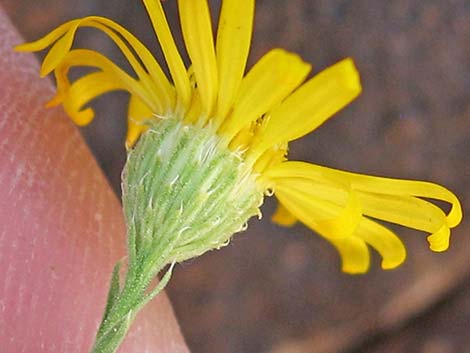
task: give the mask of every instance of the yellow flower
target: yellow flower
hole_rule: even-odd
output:
[[[186,68],[170,31],[160,0],[143,0],[162,49],[171,77],[171,81],[146,47],[123,27],[107,18],[87,17],[65,23],[38,41],[16,47],[24,51],[38,51],[51,46],[41,66],[41,77],[54,71],[57,83],[57,95],[49,102],[50,106],[61,104],[76,124],[85,126],[94,118],[94,111],[86,105],[96,97],[113,90],[124,90],[130,93],[126,146],[131,150],[141,134],[158,121],[170,120],[207,132],[216,139],[216,148],[227,148],[238,158],[263,193],[276,196],[281,203],[272,220],[287,227],[299,220],[332,243],[341,255],[343,272],[362,273],[369,269],[369,246],[382,255],[382,268],[391,269],[401,264],[406,256],[404,245],[394,233],[377,222],[382,220],[426,232],[431,250],[444,252],[449,246],[450,229],[458,225],[462,217],[461,207],[456,196],[444,187],[427,182],[390,179],[351,173],[303,162],[286,160],[287,143],[308,134],[357,97],[361,91],[359,76],[351,59],[345,59],[305,81],[311,68],[298,56],[281,49],[274,49],[266,54],[245,74],[253,26],[254,0],[223,0],[215,44],[207,0],[179,0],[178,5],[184,41],[192,65]],[[128,74],[98,52],[84,49],[72,49],[74,36],[80,27],[93,27],[106,33],[117,45],[130,63],[135,75]],[[69,68],[85,66],[97,69],[72,83],[68,77]],[[449,214],[425,199],[442,200],[452,205]]]

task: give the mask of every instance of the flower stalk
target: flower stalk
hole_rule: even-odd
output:
[[[130,327],[138,312],[153,298],[164,289],[171,276],[173,265],[171,265],[159,283],[152,289],[147,279],[143,278],[139,272],[128,270],[122,289],[119,281],[121,264],[119,261],[113,271],[112,277],[105,310],[91,353],[110,353],[115,352],[125,337]],[[156,273],[150,273],[145,277],[155,276],[160,271],[156,269]]]

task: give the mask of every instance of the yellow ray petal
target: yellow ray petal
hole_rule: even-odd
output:
[[[348,58],[324,70],[315,76],[303,85],[289,97],[277,108],[272,111],[269,123],[261,139],[257,148],[263,151],[273,145],[282,142],[294,140],[314,130],[334,114],[343,108],[353,100],[361,91],[361,87],[358,73],[352,60]]]
[[[311,194],[298,189],[291,182],[281,183],[276,183],[275,193],[284,206],[303,223],[313,229],[320,229],[323,236],[330,238],[343,238],[351,236],[355,231],[362,217],[361,209],[355,196],[349,197],[347,201],[343,206],[339,206],[330,200],[325,200],[317,198]]]
[[[362,208],[360,203],[358,197],[354,191],[350,191],[349,196],[347,202],[343,207],[344,207],[341,211],[335,218],[323,220],[318,221],[319,226],[325,234],[331,234],[333,238],[335,234],[344,234],[346,228],[348,230],[346,234],[354,234],[362,218]]]
[[[358,190],[373,192],[384,192],[388,194],[401,195],[409,195],[434,199],[444,201],[452,205],[451,209],[447,216],[447,220],[448,226],[452,228],[458,225],[462,219],[462,211],[460,203],[455,194],[440,185],[428,182],[420,181],[395,179],[371,176],[341,171],[337,171],[340,177],[347,177],[350,181],[352,187]]]
[[[156,60],[147,48],[139,40],[123,27],[115,22],[105,18],[92,16],[84,19],[80,26],[88,26],[96,28],[107,34],[116,44],[129,62],[141,81],[146,87],[161,108],[156,113],[162,114],[174,108],[175,100],[173,88],[165,74]],[[136,54],[144,66],[143,68],[128,47],[115,32],[116,32],[125,39]]]
[[[61,37],[72,27],[81,20],[73,20],[63,24],[52,31],[43,37],[33,42],[17,45],[14,49],[21,52],[30,52],[41,51],[55,42]]]
[[[131,95],[129,103],[128,112],[128,126],[126,138],[126,148],[129,149],[133,146],[139,137],[147,128],[145,121],[152,118],[154,115],[150,108],[140,99],[136,95]]]
[[[258,174],[262,175],[264,171],[272,165],[274,165],[286,161],[287,159],[286,157],[288,149],[288,143],[283,143],[285,144],[280,144],[272,146],[271,148],[267,150],[258,158],[253,166],[253,171]],[[249,142],[251,143],[256,137],[261,132],[259,131],[264,127],[260,127],[253,132],[253,138],[251,138]]]
[[[276,189],[276,195],[291,214],[292,219],[298,218],[302,222],[334,244],[340,252],[344,262],[351,261],[354,265],[358,260],[362,265],[362,270],[353,270],[351,266],[345,266],[344,271],[358,273],[366,271],[368,264],[368,253],[361,249],[367,244],[373,247],[382,256],[382,269],[389,269],[394,268],[402,263],[406,257],[406,251],[400,239],[392,232],[379,224],[364,217],[354,220],[348,219],[348,213],[354,218],[354,211],[346,211],[352,208],[357,201],[350,197],[345,207],[320,199],[310,193],[304,193],[300,190],[286,186]],[[345,247],[349,244],[353,246],[352,253],[363,255],[352,256]],[[336,222],[334,229],[327,222]],[[351,238],[357,239],[350,242],[342,240]],[[286,185],[290,184],[286,180]]]
[[[297,87],[298,87],[309,73],[311,66],[303,61],[298,55],[290,53],[281,49],[273,49],[261,58],[249,72],[242,82],[239,93],[235,101],[233,111],[229,119],[224,124],[221,129],[224,135],[229,139],[233,138],[241,129],[267,112],[277,105]]]
[[[42,63],[40,71],[40,76],[43,77],[47,75],[58,66],[60,62],[63,58],[65,54],[69,51],[72,45],[75,34],[77,28],[81,21],[77,21],[72,24],[67,32],[59,39],[55,42],[45,57]]]
[[[271,184],[288,185],[292,188],[318,198],[343,206],[345,201],[345,190],[349,188],[357,193],[364,214],[379,219],[416,229],[432,233],[428,238],[432,251],[442,251],[448,248],[449,242],[449,233],[448,228],[459,224],[451,221],[461,220],[461,209],[457,198],[449,191],[435,184],[415,181],[398,180],[368,176],[345,172],[301,162],[287,162],[270,167],[265,173],[263,177],[271,180]],[[452,203],[453,207],[447,218],[442,210],[435,205],[418,197],[434,198]]]
[[[71,84],[69,79],[67,75],[68,75],[69,68],[63,65],[58,67],[54,70],[54,72],[56,83],[56,95],[51,99],[44,105],[48,108],[56,106],[62,103],[66,96]]]
[[[251,125],[248,125],[243,129],[237,133],[237,134],[232,140],[229,145],[228,144],[230,150],[235,151],[241,155],[247,150],[253,138],[254,134],[253,129]]]
[[[113,90],[124,89],[122,82],[115,79],[107,73],[103,72],[95,72],[82,77],[74,82],[71,86],[63,102],[64,108],[76,124],[80,126],[86,125],[94,118],[94,111],[90,108],[82,109],[84,105],[85,105],[98,96]]]
[[[447,250],[449,246],[450,240],[450,229],[447,225],[443,224],[440,229],[435,232],[427,237],[427,239],[430,245],[430,249],[433,251],[437,252],[441,252]]]
[[[176,88],[177,96],[180,106],[185,107],[189,105],[191,97],[191,89],[185,66],[177,48],[172,35],[165,15],[160,0],[145,0],[143,1],[162,49]]]
[[[381,267],[386,270],[395,268],[404,262],[406,258],[406,250],[404,245],[400,239],[392,231],[381,225],[365,217],[364,216],[354,234],[354,236],[363,240],[377,251],[381,255],[382,259]]]
[[[329,183],[327,179],[315,180],[284,175],[280,180],[275,180],[276,188],[286,188],[303,194],[305,198],[309,199],[309,203],[317,203],[316,199],[323,200],[343,208],[345,220],[340,216],[330,221],[326,221],[322,224],[325,232],[329,230],[329,234],[338,234],[345,224],[349,224],[347,220],[355,220],[354,215],[359,216],[361,211],[367,216],[434,234],[429,239],[433,240],[432,248],[443,252],[448,246],[449,237],[441,227],[447,225],[444,212],[439,208],[431,203],[411,196],[380,194],[347,189],[348,182],[342,184],[333,179]],[[444,236],[439,239],[438,234]]]
[[[364,213],[371,217],[402,225],[407,227],[432,233],[438,231],[442,226],[446,224],[445,214],[440,208],[426,201],[410,196],[401,196],[362,192],[358,191],[359,198],[364,210]]]
[[[356,192],[346,189],[339,185],[314,184],[308,181],[296,178],[286,178],[276,182],[275,190],[276,194],[280,192],[285,195],[289,195],[292,199],[297,201],[299,208],[304,208],[304,211],[297,210],[296,216],[300,218],[303,222],[316,229],[321,228],[324,235],[333,238],[353,235],[362,218],[362,206]]]
[[[450,228],[456,227],[462,219],[462,208],[458,199],[452,192],[440,185],[423,181],[395,179],[353,173],[303,162],[290,161],[270,167],[264,174],[264,178],[282,178],[287,176],[294,177],[300,177],[319,182],[332,181],[346,183],[354,190],[380,194],[423,197],[447,202],[453,206],[447,216],[447,223]]]
[[[59,66],[64,57],[71,48],[76,31],[80,27],[92,27],[101,30],[111,38],[120,49],[129,62],[141,81],[142,85],[146,86],[149,93],[161,108],[157,113],[163,113],[174,106],[174,95],[172,87],[159,65],[145,46],[122,26],[106,18],[95,16],[91,16],[80,19],[71,21],[61,26],[38,41],[17,47],[21,50],[40,50],[52,44],[52,47],[44,59],[41,70],[41,75],[44,76],[54,69]],[[138,55],[140,61],[135,57],[134,52]],[[129,45],[133,49],[133,53],[129,48]],[[121,39],[123,38],[128,42],[126,43]],[[140,63],[144,63],[144,68]]]
[[[217,88],[217,69],[210,15],[207,2],[206,0],[179,0],[178,4],[183,35],[188,54],[191,60],[197,83],[197,88],[200,96],[205,115],[210,116],[213,111],[216,101],[218,89]]]
[[[174,108],[174,95],[173,88],[158,63],[146,47],[142,43],[123,27],[116,23],[105,18],[92,16],[84,19],[79,26],[88,26],[96,28],[107,34],[116,44],[120,49],[138,76],[140,81],[154,101],[157,108],[156,113],[162,114]],[[144,67],[140,63],[129,48],[127,44],[123,42],[115,32],[116,32],[125,39],[133,50],[138,56]]]
[[[303,197],[302,193],[293,192],[287,188],[285,189],[276,189],[276,196],[289,212],[309,227],[332,243],[340,254],[342,261],[342,271],[353,274],[367,272],[370,264],[370,258],[369,251],[365,242],[361,239],[351,234],[358,228],[355,224],[352,229],[344,229],[340,236],[331,234],[329,229],[322,228],[321,222],[328,218],[331,219],[333,213],[338,210],[333,211],[331,207],[326,204],[318,206],[313,203],[307,198]]]
[[[218,107],[216,117],[221,122],[226,115],[235,98],[242,80],[249,51],[251,39],[254,13],[254,0],[224,0],[222,5],[217,34],[216,49],[219,82]]]
[[[184,119],[185,123],[189,124],[193,124],[195,125],[199,123],[203,109],[200,95],[198,91],[196,91],[193,95],[192,97],[190,106],[185,115]]]
[[[157,110],[157,107],[149,94],[141,84],[129,75],[104,56],[92,50],[80,49],[72,50],[65,55],[57,71],[62,75],[66,75],[70,67],[79,66],[85,66],[97,68],[101,70],[120,83],[122,87],[129,92],[136,95],[148,105],[153,110]]]
[[[369,268],[370,264],[370,256],[368,248],[364,241],[358,238],[354,237],[347,237],[349,238],[331,239],[331,238],[327,240],[332,243],[340,254],[342,262],[342,271],[346,273],[353,274],[361,274],[367,272]]]
[[[297,222],[297,218],[290,212],[279,202],[277,208],[275,212],[272,216],[271,219],[272,222],[282,226],[288,227],[292,226]]]

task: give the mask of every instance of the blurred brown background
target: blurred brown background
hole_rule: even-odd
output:
[[[452,248],[445,254],[428,252],[425,236],[416,232],[396,228],[410,250],[406,264],[395,271],[381,272],[377,256],[371,273],[363,276],[348,276],[339,272],[339,258],[331,246],[302,226],[282,230],[268,221],[275,203],[269,199],[264,208],[265,218],[260,222],[253,219],[247,232],[236,237],[229,247],[178,266],[168,290],[189,345],[194,353],[253,353],[412,352],[435,353],[470,352],[470,226],[467,220],[453,232]],[[470,206],[470,3],[464,0],[445,1],[403,0],[378,1],[368,0],[292,0],[288,1],[260,0],[257,5],[255,32],[250,64],[271,48],[278,46],[300,53],[304,59],[313,63],[315,72],[347,56],[354,58],[362,75],[364,92],[358,100],[314,133],[291,145],[290,157],[354,171],[398,177],[431,180],[446,185],[459,195],[467,215]],[[118,0],[0,0],[26,39],[32,40],[66,20],[92,14],[109,17],[122,23],[159,54],[151,28],[140,1]],[[122,92],[104,97],[97,102],[97,119],[83,132],[114,188],[119,192],[119,175],[125,159],[124,145],[126,97]],[[109,41],[95,32],[82,30],[76,45],[99,48],[119,62],[123,61]],[[174,0],[167,0],[165,5],[173,23],[177,24]],[[215,17],[219,5],[213,0]]]

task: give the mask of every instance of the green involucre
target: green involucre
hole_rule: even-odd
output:
[[[124,281],[120,280],[120,262],[116,265],[111,282],[107,305],[92,353],[113,353],[118,347],[139,310],[162,290],[170,279],[173,264],[201,255],[207,251],[227,245],[233,234],[244,229],[249,218],[258,214],[263,200],[263,192],[258,186],[253,175],[240,156],[221,145],[219,137],[208,128],[200,128],[190,125],[185,125],[175,119],[151,120],[149,128],[141,137],[134,149],[129,152],[122,178],[123,204],[128,233],[128,266]],[[171,265],[158,285],[153,285],[152,281],[167,265]]]
[[[161,267],[169,263],[183,261],[200,255],[209,250],[217,249],[227,244],[233,234],[243,229],[249,218],[259,213],[259,208],[263,200],[263,193],[256,184],[255,178],[239,156],[225,147],[221,147],[219,137],[208,128],[200,128],[190,125],[185,125],[174,119],[151,121],[150,128],[144,133],[134,149],[129,153],[127,163],[123,173],[123,203],[130,241],[129,255],[142,260],[145,265],[145,272],[154,266]]]

